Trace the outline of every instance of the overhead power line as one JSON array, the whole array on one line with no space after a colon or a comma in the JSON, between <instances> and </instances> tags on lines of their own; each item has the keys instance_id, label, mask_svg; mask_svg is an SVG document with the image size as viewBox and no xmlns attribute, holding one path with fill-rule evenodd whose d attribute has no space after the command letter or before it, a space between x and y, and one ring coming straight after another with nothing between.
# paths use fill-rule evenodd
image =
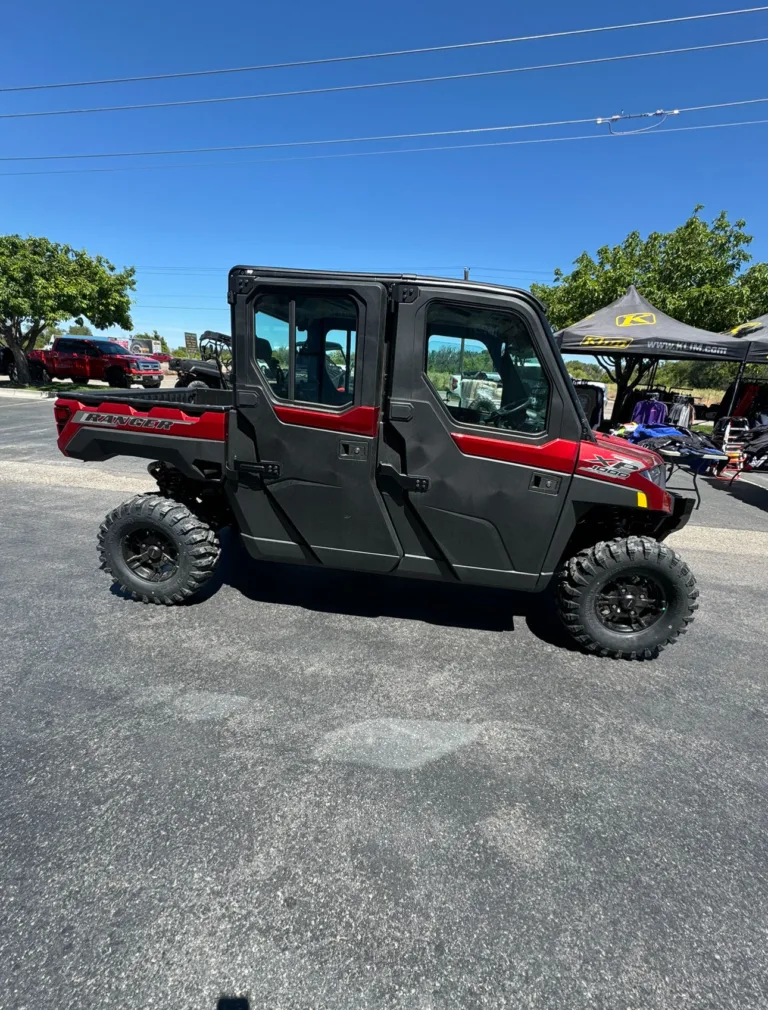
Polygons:
<instances>
[{"instance_id":1,"label":"overhead power line","mask_svg":"<svg viewBox=\"0 0 768 1010\"><path fill-rule=\"evenodd\" d=\"M234 145L176 149L163 149L127 152L24 156L0 156L0 162L110 158L118 158L183 155L188 154L227 152L267 149L275 149L388 141L526 129L582 124L595 122L595 117L580 119L491 127L481 127L450 130L330 139L280 142L244 145Z\"/></svg>"},{"instance_id":2,"label":"overhead power line","mask_svg":"<svg viewBox=\"0 0 768 1010\"><path fill-rule=\"evenodd\" d=\"M501 76L538 71L614 63L659 56L673 55L746 46L768 42L768 37L750 39L679 48L563 62L467 73L317 88L246 95L231 96L72 109L35 111L0 114L1 120L58 116L218 104L245 101L369 90L420 84Z\"/></svg>"},{"instance_id":3,"label":"overhead power line","mask_svg":"<svg viewBox=\"0 0 768 1010\"><path fill-rule=\"evenodd\" d=\"M80 81L0 87L0 93L10 93L129 83L136 83L282 69L334 64L487 47L600 33L713 19L768 11L768 5L743 9L731 10L671 18L563 31L516 37L362 54L203 70L175 72Z\"/></svg>"},{"instance_id":4,"label":"overhead power line","mask_svg":"<svg viewBox=\"0 0 768 1010\"><path fill-rule=\"evenodd\" d=\"M759 104L768 102L768 96L729 102L636 114L621 114L609 117L589 117L565 120L464 128L448 130L310 140L268 142L259 144L207 146L191 148L89 153L28 155L0 155L0 162L78 160L86 160L108 158L128 158L158 156L177 156L195 154L327 146L479 134L588 124L609 125L623 121L656 117L660 118L679 114Z\"/></svg>"},{"instance_id":5,"label":"overhead power line","mask_svg":"<svg viewBox=\"0 0 768 1010\"><path fill-rule=\"evenodd\" d=\"M342 153L219 162L198 162L161 165L70 169L38 170L0 173L0 178L9 177L51 175L94 174L208 167L212 168L292 162L328 160L476 149L570 142L603 139L613 139L617 137L662 136L675 133L766 124L768 119L753 120L668 128L646 133L611 134L607 133L560 137L533 138L521 140L455 145L445 145L389 150L346 152Z\"/></svg>"}]
</instances>

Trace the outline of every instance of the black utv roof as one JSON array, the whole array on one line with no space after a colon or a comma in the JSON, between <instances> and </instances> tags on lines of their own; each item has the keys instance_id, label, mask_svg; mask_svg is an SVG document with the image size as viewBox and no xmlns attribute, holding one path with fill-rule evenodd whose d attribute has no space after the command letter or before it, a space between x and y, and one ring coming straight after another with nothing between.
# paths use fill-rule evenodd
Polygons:
<instances>
[{"instance_id":1,"label":"black utv roof","mask_svg":"<svg viewBox=\"0 0 768 1010\"><path fill-rule=\"evenodd\" d=\"M397 274L331 271L241 265L231 268L229 275L229 292L238 293L239 283L243 278L267 280L271 278L294 279L298 282L305 281L317 281L378 282L388 286L396 284L410 284L422 287L446 287L475 292L514 295L528 302L540 313L545 314L545 306L530 292L521 288L447 277L424 276L415 274Z\"/></svg>"}]
</instances>

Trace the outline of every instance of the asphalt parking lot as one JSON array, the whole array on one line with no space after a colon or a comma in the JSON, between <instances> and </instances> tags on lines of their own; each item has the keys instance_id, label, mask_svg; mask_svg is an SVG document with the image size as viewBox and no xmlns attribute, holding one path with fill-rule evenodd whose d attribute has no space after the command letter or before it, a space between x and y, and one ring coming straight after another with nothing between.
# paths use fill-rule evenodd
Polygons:
<instances>
[{"instance_id":1,"label":"asphalt parking lot","mask_svg":"<svg viewBox=\"0 0 768 1010\"><path fill-rule=\"evenodd\" d=\"M51 401L0 400L0 610L3 632L1 670L0 1008L213 1008L218 995L250 994L251 1006L282 1010L430 1010L514 1007L620 1010L763 1008L768 1004L767 634L764 627L768 549L768 481L702 487L703 504L677 542L700 580L701 610L691 632L654 662L629 664L585 656L564 647L531 598L248 563L229 541L219 580L201 602L177 608L150 607L122 599L96 565L95 536L103 514L133 493L152 488L142 461L74 462L57 454Z\"/></svg>"}]
</instances>

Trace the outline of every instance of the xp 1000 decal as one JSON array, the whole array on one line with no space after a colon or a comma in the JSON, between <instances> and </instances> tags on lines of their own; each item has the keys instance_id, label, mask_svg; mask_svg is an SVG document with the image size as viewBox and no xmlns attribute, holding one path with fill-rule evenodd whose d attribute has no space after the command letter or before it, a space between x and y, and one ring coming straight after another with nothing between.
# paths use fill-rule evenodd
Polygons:
<instances>
[{"instance_id":1,"label":"xp 1000 decal","mask_svg":"<svg viewBox=\"0 0 768 1010\"><path fill-rule=\"evenodd\" d=\"M625 457L596 455L580 465L580 469L589 472L597 473L603 476L624 480L637 471L643 469L644 464L636 460L632 460Z\"/></svg>"}]
</instances>

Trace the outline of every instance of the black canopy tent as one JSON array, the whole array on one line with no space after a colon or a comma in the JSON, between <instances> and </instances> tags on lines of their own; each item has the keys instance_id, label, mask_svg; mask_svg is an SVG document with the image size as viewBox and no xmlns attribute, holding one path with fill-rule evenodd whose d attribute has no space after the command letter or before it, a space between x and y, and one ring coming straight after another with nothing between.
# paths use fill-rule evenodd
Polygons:
<instances>
[{"instance_id":1,"label":"black canopy tent","mask_svg":"<svg viewBox=\"0 0 768 1010\"><path fill-rule=\"evenodd\" d=\"M768 313L739 326L729 332L739 338L750 342L749 351L746 358L746 364L768 364Z\"/></svg>"},{"instance_id":2,"label":"black canopy tent","mask_svg":"<svg viewBox=\"0 0 768 1010\"><path fill-rule=\"evenodd\" d=\"M563 352L599 355L640 356L649 358L743 361L748 351L748 341L739 336L717 334L681 323L657 309L631 285L625 294L608 306L579 322L560 331L557 337Z\"/></svg>"},{"instance_id":3,"label":"black canopy tent","mask_svg":"<svg viewBox=\"0 0 768 1010\"><path fill-rule=\"evenodd\" d=\"M647 359L744 361L750 349L750 340L731 334L717 334L681 323L657 309L637 291L633 284L621 298L577 323L562 330L555 336L563 353L588 354L601 358L639 357Z\"/></svg>"},{"instance_id":4,"label":"black canopy tent","mask_svg":"<svg viewBox=\"0 0 768 1010\"><path fill-rule=\"evenodd\" d=\"M729 331L729 335L734 336L749 343L747 354L741 363L737 374L728 408L727 415L731 414L735 406L740 386L744 376L745 369L748 364L768 364L768 313L755 319L742 324Z\"/></svg>"}]
</instances>

